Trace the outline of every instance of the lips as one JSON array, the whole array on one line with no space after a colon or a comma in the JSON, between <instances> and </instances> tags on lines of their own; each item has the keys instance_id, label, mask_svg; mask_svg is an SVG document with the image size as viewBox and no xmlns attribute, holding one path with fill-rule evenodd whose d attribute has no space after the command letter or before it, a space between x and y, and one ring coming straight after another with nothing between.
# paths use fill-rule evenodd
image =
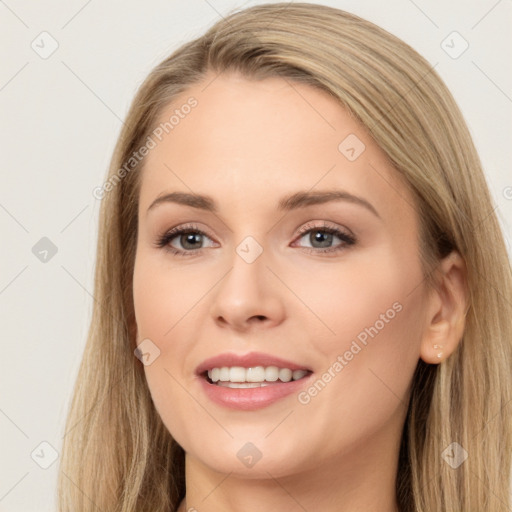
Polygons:
<instances>
[{"instance_id":1,"label":"lips","mask_svg":"<svg viewBox=\"0 0 512 512\"><path fill-rule=\"evenodd\" d=\"M226 353L205 360L195 369L201 386L205 394L212 402L227 408L245 411L259 409L266 407L304 388L310 380L312 373L311 369L298 363L262 353L251 352L247 354ZM264 374L265 380L261 381Z\"/></svg>"}]
</instances>

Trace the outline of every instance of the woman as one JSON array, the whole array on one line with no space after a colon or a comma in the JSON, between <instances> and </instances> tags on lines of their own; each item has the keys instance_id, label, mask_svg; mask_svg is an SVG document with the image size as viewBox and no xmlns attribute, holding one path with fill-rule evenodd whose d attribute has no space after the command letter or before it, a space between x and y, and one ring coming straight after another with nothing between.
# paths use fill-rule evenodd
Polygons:
<instances>
[{"instance_id":1,"label":"woman","mask_svg":"<svg viewBox=\"0 0 512 512\"><path fill-rule=\"evenodd\" d=\"M511 272L503 240L477 154L458 107L433 68L405 43L365 20L326 6L282 3L256 6L223 19L202 37L181 47L151 72L134 99L113 157L108 179L96 195L102 199L93 319L67 425L60 476L60 510L173 511L267 510L494 511L510 510Z\"/></svg>"}]
</instances>

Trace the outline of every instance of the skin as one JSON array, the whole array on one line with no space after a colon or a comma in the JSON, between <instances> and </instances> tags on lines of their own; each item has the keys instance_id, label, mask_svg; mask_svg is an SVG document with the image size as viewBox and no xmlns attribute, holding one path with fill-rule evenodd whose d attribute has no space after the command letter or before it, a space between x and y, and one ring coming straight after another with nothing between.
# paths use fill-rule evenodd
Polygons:
<instances>
[{"instance_id":1,"label":"skin","mask_svg":"<svg viewBox=\"0 0 512 512\"><path fill-rule=\"evenodd\" d=\"M465 267L457 252L441 261L436 273L439 290L426 289L419 258L418 219L412 195L366 130L325 92L279 78L252 81L232 72L215 77L214 73L178 97L160 116L163 122L192 95L199 104L148 154L142 176L139 209L139 227L133 287L138 342L148 338L160 349L160 356L144 368L153 401L167 429L186 451L186 497L179 510L217 511L302 510L396 512L395 479L401 435L413 373L419 359L437 365L441 344L443 360L455 350L464 329ZM397 302L402 308L307 405L300 403L295 393L257 411L235 411L209 401L200 385L194 369L205 359L221 353L258 351L291 360L314 370L314 380L322 376L365 328L371 326ZM312 191L342 189L371 203L379 216L357 203L342 200L281 212L276 209L279 199L300 190ZM157 238L173 227L191 223L207 233L192 256L178 256L155 246ZM157 197L176 191L210 195L219 206L216 214L167 201L147 210ZM349 247L334 235L330 247L342 247L339 251L323 254L313 232L298 234L301 226L321 228L326 224L353 233L358 241ZM254 238L264 251L253 263L247 263L235 250L248 235ZM367 148L352 162L337 147L350 134L355 134ZM256 445L263 457L251 468L242 464L236 454L248 441ZM176 236L171 245L184 250L184 237Z\"/></svg>"}]
</instances>

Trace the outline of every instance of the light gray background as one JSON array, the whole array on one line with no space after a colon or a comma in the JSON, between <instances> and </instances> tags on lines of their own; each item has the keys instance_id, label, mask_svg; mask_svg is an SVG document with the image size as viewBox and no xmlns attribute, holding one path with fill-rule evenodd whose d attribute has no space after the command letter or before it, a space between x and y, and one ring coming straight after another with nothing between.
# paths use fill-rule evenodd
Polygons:
<instances>
[{"instance_id":1,"label":"light gray background","mask_svg":"<svg viewBox=\"0 0 512 512\"><path fill-rule=\"evenodd\" d=\"M33 2L18 0L0 1L0 31L2 39L0 78L1 137L2 145L0 209L2 240L0 271L0 303L2 334L0 371L0 511L54 511L58 460L46 470L39 466L51 462L52 449L40 442L47 442L60 452L65 418L85 340L92 307L92 288L99 202L92 195L92 190L103 182L113 147L132 96L150 69L181 44L203 33L209 26L232 8L263 3L255 1L192 0L188 2L154 0L147 2L86 0ZM348 0L316 2L341 8L367 18L405 40L431 62L452 91L465 116L481 156L510 251L512 235L512 177L511 173L512 77L510 65L512 4L510 0L451 1L403 0L374 1ZM48 237L59 251L45 263L39 260L31 250L42 237ZM42 39L45 30L58 42L58 49L45 60L30 45L49 48L49 39ZM456 30L470 46L459 58L451 58L462 49L463 40L446 37ZM453 47L449 56L445 45Z\"/></svg>"}]
</instances>

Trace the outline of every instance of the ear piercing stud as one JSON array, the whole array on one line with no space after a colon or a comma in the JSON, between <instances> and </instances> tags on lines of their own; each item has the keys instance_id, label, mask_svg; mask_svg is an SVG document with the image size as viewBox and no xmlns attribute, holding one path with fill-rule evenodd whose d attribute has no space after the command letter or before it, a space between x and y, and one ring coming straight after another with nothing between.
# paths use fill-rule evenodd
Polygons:
<instances>
[{"instance_id":1,"label":"ear piercing stud","mask_svg":"<svg viewBox=\"0 0 512 512\"><path fill-rule=\"evenodd\" d=\"M442 349L443 347L443 345L434 344L433 347L435 349ZM437 358L440 359L441 359L443 353L442 350L441 351L437 353Z\"/></svg>"}]
</instances>

